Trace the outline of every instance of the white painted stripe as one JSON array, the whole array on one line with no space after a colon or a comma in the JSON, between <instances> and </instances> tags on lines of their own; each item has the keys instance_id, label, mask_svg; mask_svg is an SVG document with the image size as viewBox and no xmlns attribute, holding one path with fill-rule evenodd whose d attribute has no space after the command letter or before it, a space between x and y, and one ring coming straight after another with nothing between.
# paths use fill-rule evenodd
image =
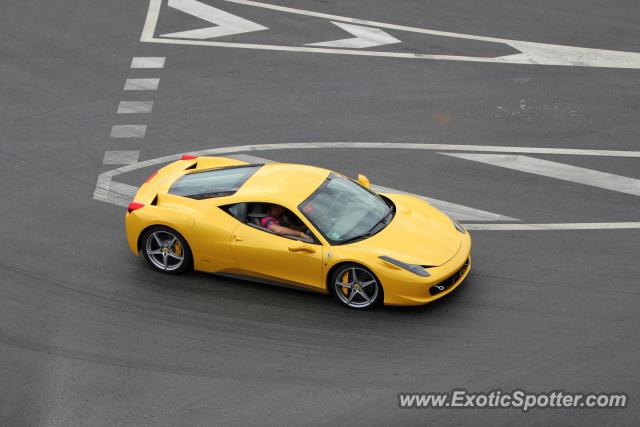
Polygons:
<instances>
[{"instance_id":1,"label":"white painted stripe","mask_svg":"<svg viewBox=\"0 0 640 427\"><path fill-rule=\"evenodd\" d=\"M147 129L147 125L114 125L111 130L110 138L143 138L145 135Z\"/></svg>"},{"instance_id":2,"label":"white painted stripe","mask_svg":"<svg viewBox=\"0 0 640 427\"><path fill-rule=\"evenodd\" d=\"M608 50L530 42L508 39L426 29L351 18L342 16L321 13L247 0L224 0L228 2L273 10L289 13L365 25L402 31L448 37L506 44L520 51L522 53L493 58L435 55L414 56L432 59L437 59L479 62L512 63L521 64L601 67L624 68L640 68L640 53ZM406 58L412 58L409 54Z\"/></svg>"},{"instance_id":3,"label":"white painted stripe","mask_svg":"<svg viewBox=\"0 0 640 427\"><path fill-rule=\"evenodd\" d=\"M232 155L226 156L227 157L242 161L253 164L260 164L277 163L273 161L268 159L267 159L255 156L244 154L236 154Z\"/></svg>"},{"instance_id":4,"label":"white painted stripe","mask_svg":"<svg viewBox=\"0 0 640 427\"><path fill-rule=\"evenodd\" d=\"M462 221L520 221L518 219L466 206L445 201L432 198L425 196L394 189L373 184L371 187L372 191L379 193L404 194L413 195L426 201L438 209L457 220Z\"/></svg>"},{"instance_id":5,"label":"white painted stripe","mask_svg":"<svg viewBox=\"0 0 640 427\"><path fill-rule=\"evenodd\" d=\"M470 39L490 42L505 43L513 40L492 37L478 36L474 35L427 29L379 22L360 19L330 14L322 13L259 2L248 0L223 0L227 2L267 9L282 12L307 16L329 20L347 22L355 24L366 25L395 30L413 32L432 35L450 37ZM156 2L161 0L152 0L152 4Z\"/></svg>"},{"instance_id":6,"label":"white painted stripe","mask_svg":"<svg viewBox=\"0 0 640 427\"><path fill-rule=\"evenodd\" d=\"M222 147L188 152L197 156L217 155L258 151L281 150L310 149L349 148L358 149L404 149L427 150L476 151L509 152L515 153L532 152L539 154L557 154L635 158L640 158L640 151L627 151L579 149L561 149L526 147L486 146L472 145L427 144L411 143L354 142L353 142L310 142L306 143L284 143L262 144ZM150 159L131 166L119 168L112 171L117 175L141 168L174 161L179 159L182 154L175 154L154 159Z\"/></svg>"},{"instance_id":7,"label":"white painted stripe","mask_svg":"<svg viewBox=\"0 0 640 427\"><path fill-rule=\"evenodd\" d=\"M125 83L124 90L156 90L158 89L160 78L128 78Z\"/></svg>"},{"instance_id":8,"label":"white painted stripe","mask_svg":"<svg viewBox=\"0 0 640 427\"><path fill-rule=\"evenodd\" d=\"M131 63L130 68L136 69L141 68L153 68L155 69L159 68L163 68L165 64L166 57L133 57Z\"/></svg>"},{"instance_id":9,"label":"white painted stripe","mask_svg":"<svg viewBox=\"0 0 640 427\"><path fill-rule=\"evenodd\" d=\"M640 196L640 180L580 167L519 155L489 154L479 154L441 153L450 156L519 171L553 178L623 193Z\"/></svg>"},{"instance_id":10,"label":"white painted stripe","mask_svg":"<svg viewBox=\"0 0 640 427\"><path fill-rule=\"evenodd\" d=\"M625 229L640 229L640 222L608 222L606 223L556 223L524 224L465 224L464 227L469 230L478 231L544 231L567 230L602 230Z\"/></svg>"},{"instance_id":11,"label":"white painted stripe","mask_svg":"<svg viewBox=\"0 0 640 427\"><path fill-rule=\"evenodd\" d=\"M540 154L557 154L620 157L625 158L640 158L640 152L628 151L581 149L558 149L527 147L511 147L467 145L429 144L407 143L354 142L311 142L309 143L290 143L249 145L230 147L223 147L196 151L190 153L199 156L214 155L228 155L234 153L242 153L266 150L317 149L343 148L368 149L374 148L393 149L399 149L468 151L519 152L534 152ZM640 229L640 222L608 222L606 223L580 223L544 224L464 224L471 230L538 230L609 229L623 228L634 229ZM110 193L110 184L124 185L113 181L114 177L140 169L174 161L180 159L181 153L168 156L152 159L106 171L99 175L94 193L94 199L118 205L122 205L119 200L122 189L117 193Z\"/></svg>"},{"instance_id":12,"label":"white painted stripe","mask_svg":"<svg viewBox=\"0 0 640 427\"><path fill-rule=\"evenodd\" d=\"M366 48L390 44L401 43L401 41L380 29L332 21L333 24L354 35L356 37L330 41L305 44L309 46L328 47L347 48L357 49Z\"/></svg>"},{"instance_id":13,"label":"white painted stripe","mask_svg":"<svg viewBox=\"0 0 640 427\"><path fill-rule=\"evenodd\" d=\"M107 182L101 182L99 181L94 192L94 199L102 201L119 206L127 206L133 199L138 189L137 187L130 185L113 181Z\"/></svg>"},{"instance_id":14,"label":"white painted stripe","mask_svg":"<svg viewBox=\"0 0 640 427\"><path fill-rule=\"evenodd\" d=\"M206 39L263 30L269 29L268 28L251 21L232 14L203 3L193 0L169 0L168 5L183 12L217 25L215 26L167 34L163 34L162 37L186 38L197 39Z\"/></svg>"},{"instance_id":15,"label":"white painted stripe","mask_svg":"<svg viewBox=\"0 0 640 427\"><path fill-rule=\"evenodd\" d=\"M405 143L381 142L300 142L294 143L254 144L247 145L216 148L198 151L197 155L208 155L232 153L240 153L258 151L278 150L347 148L358 149L397 149L426 150L431 151L436 150L478 152L514 153L539 154L568 155L634 158L640 158L640 151L580 149L546 148L507 146L492 146L444 144ZM158 163L173 161L181 155L163 157Z\"/></svg>"},{"instance_id":16,"label":"white painted stripe","mask_svg":"<svg viewBox=\"0 0 640 427\"><path fill-rule=\"evenodd\" d=\"M150 0L149 6L146 19L144 25L140 40L143 41L149 41L153 38L159 15L162 4L162 0Z\"/></svg>"},{"instance_id":17,"label":"white painted stripe","mask_svg":"<svg viewBox=\"0 0 640 427\"><path fill-rule=\"evenodd\" d=\"M117 111L117 114L139 114L150 113L152 110L154 101L120 101Z\"/></svg>"},{"instance_id":18,"label":"white painted stripe","mask_svg":"<svg viewBox=\"0 0 640 427\"><path fill-rule=\"evenodd\" d=\"M439 55L415 53L359 50L313 47L282 46L278 45L220 42L201 40L189 40L161 38L153 38L140 41L165 44L204 46L243 49L290 52L298 52L324 54L351 55L360 56L411 59L436 60L486 63L536 65L551 65L618 68L640 69L640 53L637 59L625 60L618 64L597 65L577 62L569 64L558 60L557 63L538 62L534 59L523 56L511 55L493 58L450 55Z\"/></svg>"},{"instance_id":19,"label":"white painted stripe","mask_svg":"<svg viewBox=\"0 0 640 427\"><path fill-rule=\"evenodd\" d=\"M132 164L137 163L139 159L140 151L117 151L105 151L103 159L103 165L128 165Z\"/></svg>"},{"instance_id":20,"label":"white painted stripe","mask_svg":"<svg viewBox=\"0 0 640 427\"><path fill-rule=\"evenodd\" d=\"M372 184L371 187L372 191L379 193L406 194L412 195L420 198L428 202L434 206L457 220L464 221L520 221L517 219L477 209L470 207L415 194L378 185ZM225 156L250 163L265 164L274 163L274 161L260 157L244 154L234 154Z\"/></svg>"},{"instance_id":21,"label":"white painted stripe","mask_svg":"<svg viewBox=\"0 0 640 427\"><path fill-rule=\"evenodd\" d=\"M640 52L627 52L528 42L522 41L419 28L358 19L291 8L247 0L224 0L229 2L301 15L390 29L425 34L507 44L522 53L493 58L450 55L435 55L400 52L386 52L315 47L286 46L261 44L229 43L198 40L160 39L153 37L162 0L150 0L150 6L141 41L160 43L208 46L247 49L350 55L459 61L476 62L525 64L622 68L640 68Z\"/></svg>"}]
</instances>

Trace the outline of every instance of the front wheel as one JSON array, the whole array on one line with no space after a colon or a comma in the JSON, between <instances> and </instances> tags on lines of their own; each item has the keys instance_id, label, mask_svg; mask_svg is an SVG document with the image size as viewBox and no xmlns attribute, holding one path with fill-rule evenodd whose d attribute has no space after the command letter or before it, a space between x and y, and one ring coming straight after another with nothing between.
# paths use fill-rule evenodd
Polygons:
<instances>
[{"instance_id":1,"label":"front wheel","mask_svg":"<svg viewBox=\"0 0 640 427\"><path fill-rule=\"evenodd\" d=\"M382 286L376 276L367 268L357 264L348 263L343 265L336 269L331 278L331 289L338 302L350 308L359 309L367 309L380 304L383 300L383 291Z\"/></svg>"},{"instance_id":2,"label":"front wheel","mask_svg":"<svg viewBox=\"0 0 640 427\"><path fill-rule=\"evenodd\" d=\"M164 273L175 274L181 273L191 268L192 264L192 257L190 249L186 241L182 235L176 231L168 227L160 226L149 228L143 235L141 248L144 257L153 269Z\"/></svg>"}]
</instances>

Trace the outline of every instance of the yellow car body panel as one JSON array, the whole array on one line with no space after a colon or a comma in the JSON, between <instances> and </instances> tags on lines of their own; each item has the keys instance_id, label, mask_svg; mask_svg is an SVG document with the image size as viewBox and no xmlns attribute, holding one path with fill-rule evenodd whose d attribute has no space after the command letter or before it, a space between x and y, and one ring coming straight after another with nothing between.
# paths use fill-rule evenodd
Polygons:
<instances>
[{"instance_id":1,"label":"yellow car body panel","mask_svg":"<svg viewBox=\"0 0 640 427\"><path fill-rule=\"evenodd\" d=\"M396 211L393 220L378 233L364 240L349 244L331 245L297 207L322 185L332 171L311 166L278 163L262 165L233 195L199 200L167 193L173 183L183 175L206 170L248 164L238 160L221 157L201 157L196 159L179 160L164 167L140 187L133 201L146 205L125 215L127 241L132 252L138 256L140 249L140 238L147 228L158 225L173 228L185 238L192 252L194 269L205 272L238 275L291 285L325 293L329 292L328 281L334 267L346 262L353 262L365 266L376 275L384 291L384 303L390 305L418 305L428 303L453 291L466 277L470 268L471 237L468 232L462 233L456 230L450 218L419 198L403 194L381 194L395 203ZM243 223L225 211L221 207L241 202L272 203L284 206L296 215L315 236L317 242L309 243L266 232ZM380 256L388 256L408 263L426 266L429 276L423 277L381 259ZM431 287L449 280L445 290L432 296L429 291Z\"/></svg>"}]
</instances>

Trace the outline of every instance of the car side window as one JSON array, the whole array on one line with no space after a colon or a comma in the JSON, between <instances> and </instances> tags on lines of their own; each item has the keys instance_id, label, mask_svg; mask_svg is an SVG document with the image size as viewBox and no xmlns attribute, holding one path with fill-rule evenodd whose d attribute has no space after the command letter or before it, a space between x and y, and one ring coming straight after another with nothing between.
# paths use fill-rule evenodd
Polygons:
<instances>
[{"instance_id":1,"label":"car side window","mask_svg":"<svg viewBox=\"0 0 640 427\"><path fill-rule=\"evenodd\" d=\"M235 204L223 206L222 205L222 209L229 214L241 222L246 223L248 207L248 203L239 203Z\"/></svg>"},{"instance_id":2,"label":"car side window","mask_svg":"<svg viewBox=\"0 0 640 427\"><path fill-rule=\"evenodd\" d=\"M288 209L282 206L278 205L283 211L283 217L287 219L287 223L278 224L295 230L304 232L309 238L309 240L303 239L302 237L285 234L278 234L265 226L265 218L274 216L269 212L273 204L267 203L247 203L246 224L252 227L284 238L288 238L294 240L307 241L310 243L321 244L315 236L306 226L300 218Z\"/></svg>"}]
</instances>

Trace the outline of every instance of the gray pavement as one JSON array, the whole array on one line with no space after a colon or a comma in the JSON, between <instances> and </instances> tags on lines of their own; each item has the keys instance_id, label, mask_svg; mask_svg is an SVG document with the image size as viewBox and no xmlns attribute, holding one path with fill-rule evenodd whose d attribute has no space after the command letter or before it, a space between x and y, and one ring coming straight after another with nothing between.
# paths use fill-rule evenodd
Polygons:
<instances>
[{"instance_id":1,"label":"gray pavement","mask_svg":"<svg viewBox=\"0 0 640 427\"><path fill-rule=\"evenodd\" d=\"M636 425L640 421L639 396L640 229L474 232L474 269L465 283L445 299L421 308L386 308L363 313L342 309L328 297L197 273L174 278L156 274L129 252L124 239L122 207L92 199L99 174L119 166L102 164L106 151L139 151L140 160L213 148L251 144L325 142L377 142L640 151L640 69L524 65L357 56L139 42L149 3L145 1L30 2L7 0L0 15L0 176L2 229L0 253L0 424L8 426L217 425ZM517 218L523 223L615 223L640 221L639 196L438 154L448 150L362 149L353 148L261 150L257 155L274 160L317 164L351 175L363 173L377 184ZM284 6L387 23L498 38L640 53L639 4L622 1L416 1L351 0L338 2L278 0ZM397 408L398 392L446 391L462 387L476 391L520 388L532 391L627 392L631 399L627 409L498 410L441 409L405 410ZM214 0L205 2L271 29L229 36L224 42L303 45L351 36L329 22ZM388 30L404 43L370 48L377 51L493 56L513 53L506 45ZM525 154L537 158L640 180L640 158L559 154ZM157 34L206 27L208 23L161 4ZM123 91L126 78L160 78L157 91ZM110 138L113 125L148 125L142 138ZM154 101L151 113L116 114L120 101ZM129 68L133 57L167 57L163 68ZM137 186L152 167L119 176L117 181Z\"/></svg>"}]
</instances>

